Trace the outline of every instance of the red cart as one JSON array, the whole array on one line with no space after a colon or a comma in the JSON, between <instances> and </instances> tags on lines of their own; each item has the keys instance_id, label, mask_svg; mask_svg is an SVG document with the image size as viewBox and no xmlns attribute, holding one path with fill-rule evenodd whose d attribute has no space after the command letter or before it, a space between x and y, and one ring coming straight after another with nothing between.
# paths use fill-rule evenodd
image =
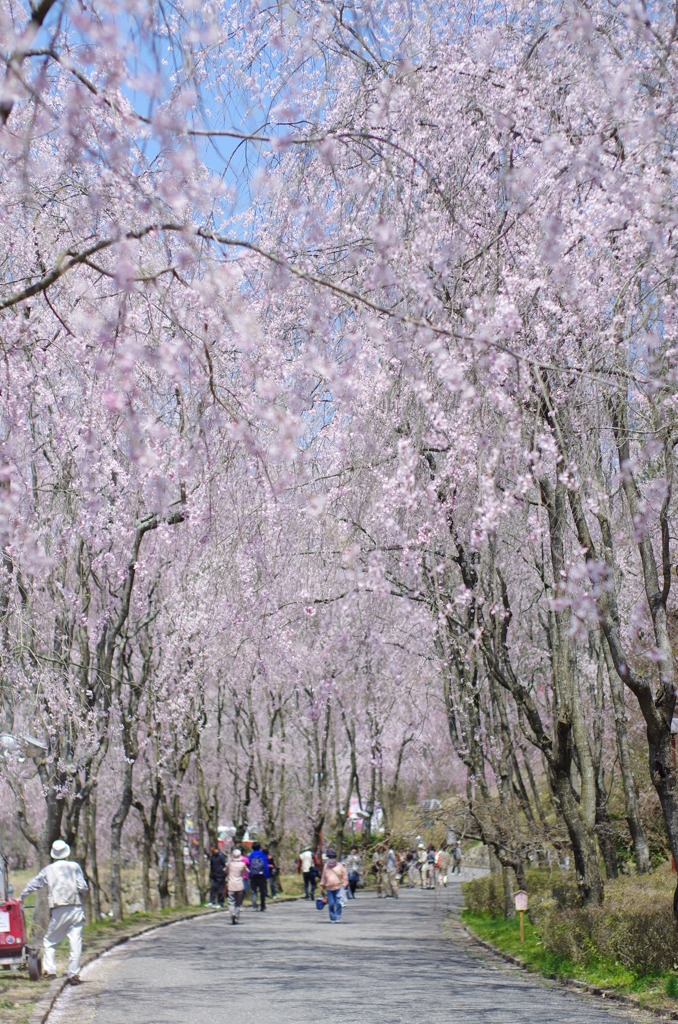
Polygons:
<instances>
[{"instance_id":1,"label":"red cart","mask_svg":"<svg viewBox=\"0 0 678 1024\"><path fill-rule=\"evenodd\" d=\"M0 967L5 970L9 969L15 971L26 969L32 981L38 981L42 975L42 959L40 950L28 945L26 924L23 906L19 900L9 899L0 904Z\"/></svg>"},{"instance_id":2,"label":"red cart","mask_svg":"<svg viewBox=\"0 0 678 1024\"><path fill-rule=\"evenodd\" d=\"M27 970L31 981L38 981L42 975L42 958L40 950L28 945L25 915L21 901L11 897L12 887L9 885L7 863L0 848L0 969L5 970Z\"/></svg>"}]
</instances>

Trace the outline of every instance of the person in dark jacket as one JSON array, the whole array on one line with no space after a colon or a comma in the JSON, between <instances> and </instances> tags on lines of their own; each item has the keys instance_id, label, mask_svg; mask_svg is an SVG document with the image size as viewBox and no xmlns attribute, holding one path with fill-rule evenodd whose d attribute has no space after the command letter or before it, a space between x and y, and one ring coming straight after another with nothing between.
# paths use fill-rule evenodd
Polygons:
<instances>
[{"instance_id":1,"label":"person in dark jacket","mask_svg":"<svg viewBox=\"0 0 678 1024\"><path fill-rule=\"evenodd\" d=\"M226 870L226 856L216 847L211 847L210 856L210 900L207 906L218 906L223 909L224 901Z\"/></svg>"},{"instance_id":2,"label":"person in dark jacket","mask_svg":"<svg viewBox=\"0 0 678 1024\"><path fill-rule=\"evenodd\" d=\"M261 848L260 843L254 841L249 856L249 883L251 892L252 906L255 910L265 911L267 881L270 876L270 869L266 853ZM257 909L257 893L259 897L260 905Z\"/></svg>"},{"instance_id":3,"label":"person in dark jacket","mask_svg":"<svg viewBox=\"0 0 678 1024\"><path fill-rule=\"evenodd\" d=\"M267 851L264 851L267 856L269 867L269 894L271 899L275 899L277 895L277 892L282 893L282 888L279 879L280 871L275 856Z\"/></svg>"}]
</instances>

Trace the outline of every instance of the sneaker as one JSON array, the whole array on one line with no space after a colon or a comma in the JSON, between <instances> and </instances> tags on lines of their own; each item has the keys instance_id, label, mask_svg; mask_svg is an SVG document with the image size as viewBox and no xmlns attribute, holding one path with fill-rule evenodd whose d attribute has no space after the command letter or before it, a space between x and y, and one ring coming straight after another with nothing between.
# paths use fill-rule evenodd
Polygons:
<instances>
[{"instance_id":1,"label":"sneaker","mask_svg":"<svg viewBox=\"0 0 678 1024\"><path fill-rule=\"evenodd\" d=\"M56 978L56 974L54 973L44 973L42 976L43 980L49 980L47 981L55 980Z\"/></svg>"},{"instance_id":2,"label":"sneaker","mask_svg":"<svg viewBox=\"0 0 678 1024\"><path fill-rule=\"evenodd\" d=\"M77 975L69 976L67 983L71 985L80 985L82 982L81 978Z\"/></svg>"},{"instance_id":3,"label":"sneaker","mask_svg":"<svg viewBox=\"0 0 678 1024\"><path fill-rule=\"evenodd\" d=\"M212 907L215 905L211 902L207 902L207 903L203 905L206 907Z\"/></svg>"}]
</instances>

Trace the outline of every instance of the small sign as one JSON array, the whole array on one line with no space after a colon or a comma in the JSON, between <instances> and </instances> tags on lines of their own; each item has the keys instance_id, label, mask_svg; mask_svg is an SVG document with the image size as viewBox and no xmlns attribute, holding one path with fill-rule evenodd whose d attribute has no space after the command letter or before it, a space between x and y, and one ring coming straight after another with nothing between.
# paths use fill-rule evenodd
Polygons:
<instances>
[{"instance_id":1,"label":"small sign","mask_svg":"<svg viewBox=\"0 0 678 1024\"><path fill-rule=\"evenodd\" d=\"M528 905L528 892L521 890L514 894L515 903L515 908L517 912L523 912L527 911Z\"/></svg>"},{"instance_id":2,"label":"small sign","mask_svg":"<svg viewBox=\"0 0 678 1024\"><path fill-rule=\"evenodd\" d=\"M5 911L0 911L0 933L5 933L10 931L10 916L9 912Z\"/></svg>"}]
</instances>

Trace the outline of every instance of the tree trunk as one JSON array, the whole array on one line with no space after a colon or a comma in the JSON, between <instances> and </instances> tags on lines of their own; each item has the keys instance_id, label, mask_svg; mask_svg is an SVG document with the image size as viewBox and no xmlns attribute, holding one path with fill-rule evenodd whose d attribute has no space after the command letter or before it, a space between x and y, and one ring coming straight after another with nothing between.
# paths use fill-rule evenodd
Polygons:
<instances>
[{"instance_id":1,"label":"tree trunk","mask_svg":"<svg viewBox=\"0 0 678 1024\"><path fill-rule=\"evenodd\" d=\"M569 774L560 768L551 766L552 786L562 812L572 847L578 881L584 902L603 903L603 884L598 861L598 853L594 837L581 818L574 795Z\"/></svg>"},{"instance_id":2,"label":"tree trunk","mask_svg":"<svg viewBox=\"0 0 678 1024\"><path fill-rule=\"evenodd\" d=\"M508 866L502 866L502 879L504 899L504 918L508 920L516 917L516 913L514 897L515 887L514 883L515 877L513 869Z\"/></svg>"},{"instance_id":3,"label":"tree trunk","mask_svg":"<svg viewBox=\"0 0 678 1024\"><path fill-rule=\"evenodd\" d=\"M132 788L134 763L126 759L124 769L122 794L120 802L111 822L111 863L110 867L111 903L112 916L115 921L121 921L123 916L121 880L121 840L124 825L132 804L133 795Z\"/></svg>"},{"instance_id":4,"label":"tree trunk","mask_svg":"<svg viewBox=\"0 0 678 1024\"><path fill-rule=\"evenodd\" d=\"M101 893L99 879L97 852L97 793L95 788L92 792L89 799L90 833L89 853L90 857L90 867L89 876L92 893L92 909L94 920L98 921L102 918Z\"/></svg>"},{"instance_id":5,"label":"tree trunk","mask_svg":"<svg viewBox=\"0 0 678 1024\"><path fill-rule=\"evenodd\" d=\"M201 904L206 903L209 893L209 884L207 879L205 849L204 837L205 831L203 820L198 819L198 851L197 876L197 882L199 894L199 900ZM216 842L209 841L209 848L213 847L218 849L218 838Z\"/></svg>"},{"instance_id":6,"label":"tree trunk","mask_svg":"<svg viewBox=\"0 0 678 1024\"><path fill-rule=\"evenodd\" d=\"M618 864L613 832L610 823L607 802L607 795L600 783L597 787L596 831L600 848L604 861L607 879L614 879L618 877Z\"/></svg>"},{"instance_id":7,"label":"tree trunk","mask_svg":"<svg viewBox=\"0 0 678 1024\"><path fill-rule=\"evenodd\" d=\"M157 814L161 797L161 783L157 782L154 791L149 815L147 819L143 803L139 800L134 801L134 806L141 819L143 832L142 843L142 876L141 880L144 909L147 913L154 909L151 893L150 872L155 847Z\"/></svg>"},{"instance_id":8,"label":"tree trunk","mask_svg":"<svg viewBox=\"0 0 678 1024\"><path fill-rule=\"evenodd\" d=\"M152 852L153 838L144 830L142 841L141 890L142 888L142 899L145 913L149 913L154 909L151 895L150 874Z\"/></svg>"},{"instance_id":9,"label":"tree trunk","mask_svg":"<svg viewBox=\"0 0 678 1024\"><path fill-rule=\"evenodd\" d=\"M169 885L169 866L171 849L170 830L166 823L165 824L163 839L162 858L162 862L159 867L158 878L158 889L161 909L168 909L171 904Z\"/></svg>"},{"instance_id":10,"label":"tree trunk","mask_svg":"<svg viewBox=\"0 0 678 1024\"><path fill-rule=\"evenodd\" d=\"M81 840L79 846L81 858L79 862L88 885L87 891L81 894L87 920L91 922L93 920L92 887L88 869L88 865L90 849L90 827L89 800L88 805L82 816Z\"/></svg>"},{"instance_id":11,"label":"tree trunk","mask_svg":"<svg viewBox=\"0 0 678 1024\"><path fill-rule=\"evenodd\" d=\"M604 652L606 657L607 671L614 711L616 740L625 799L626 817L632 837L637 873L642 874L651 870L651 863L648 839L642 821L637 787L633 773L626 718L624 687L612 663L608 645L604 643Z\"/></svg>"},{"instance_id":12,"label":"tree trunk","mask_svg":"<svg viewBox=\"0 0 678 1024\"><path fill-rule=\"evenodd\" d=\"M174 862L175 905L183 907L188 905L187 885L184 858L184 840L183 825L180 807L178 803L178 797L175 797L172 817L168 823L171 839L171 845Z\"/></svg>"},{"instance_id":13,"label":"tree trunk","mask_svg":"<svg viewBox=\"0 0 678 1024\"><path fill-rule=\"evenodd\" d=\"M205 785L204 776L200 758L199 748L196 754L196 773L199 814L207 830L209 847L216 847L218 843L219 803L215 787L208 800L207 789Z\"/></svg>"}]
</instances>

